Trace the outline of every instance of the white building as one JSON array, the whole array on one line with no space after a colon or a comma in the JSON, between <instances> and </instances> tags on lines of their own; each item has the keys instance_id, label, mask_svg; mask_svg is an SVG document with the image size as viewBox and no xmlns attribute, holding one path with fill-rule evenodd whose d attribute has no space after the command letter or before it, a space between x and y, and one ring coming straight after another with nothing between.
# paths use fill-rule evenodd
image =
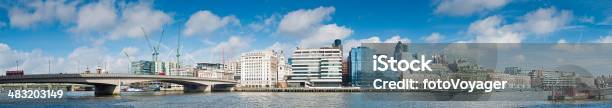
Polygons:
<instances>
[{"instance_id":1,"label":"white building","mask_svg":"<svg viewBox=\"0 0 612 108\"><path fill-rule=\"evenodd\" d=\"M292 72L289 76L287 82L289 86L296 87L341 87L342 79L342 52L340 48L322 47L324 48L299 48L294 51L291 61Z\"/></svg>"},{"instance_id":2,"label":"white building","mask_svg":"<svg viewBox=\"0 0 612 108\"><path fill-rule=\"evenodd\" d=\"M507 81L506 88L513 89L527 89L531 88L531 80L529 76L523 75L510 75L513 73L507 74L506 74L507 72L503 73L494 73L490 74L493 80L500 81Z\"/></svg>"},{"instance_id":3,"label":"white building","mask_svg":"<svg viewBox=\"0 0 612 108\"><path fill-rule=\"evenodd\" d=\"M166 62L170 65L169 66L168 72L167 70L165 74L169 76L185 76L192 77L195 75L193 74L194 68L190 66L192 65L184 65L178 66L180 65L174 62Z\"/></svg>"},{"instance_id":4,"label":"white building","mask_svg":"<svg viewBox=\"0 0 612 108\"><path fill-rule=\"evenodd\" d=\"M225 70L229 73L233 74L233 80L240 80L240 67L241 69L240 64L240 59L236 59L234 60L230 60L230 61L225 63Z\"/></svg>"},{"instance_id":5,"label":"white building","mask_svg":"<svg viewBox=\"0 0 612 108\"><path fill-rule=\"evenodd\" d=\"M283 66L285 64L282 55L282 53L278 53L273 51L255 51L257 52L242 53L240 61L240 85L244 87L276 87L278 83L284 79L283 70L279 70L279 66Z\"/></svg>"},{"instance_id":6,"label":"white building","mask_svg":"<svg viewBox=\"0 0 612 108\"><path fill-rule=\"evenodd\" d=\"M228 72L224 70L224 65L219 63L197 63L197 65L195 69L194 70L195 75L196 73L196 77L208 78L215 79L223 79L228 80L233 79L233 74Z\"/></svg>"}]
</instances>

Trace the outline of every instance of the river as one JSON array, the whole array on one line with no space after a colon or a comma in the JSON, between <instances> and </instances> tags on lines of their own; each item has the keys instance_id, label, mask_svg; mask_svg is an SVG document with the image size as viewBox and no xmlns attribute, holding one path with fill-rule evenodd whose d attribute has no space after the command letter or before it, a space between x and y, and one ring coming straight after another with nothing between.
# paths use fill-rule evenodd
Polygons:
<instances>
[{"instance_id":1,"label":"river","mask_svg":"<svg viewBox=\"0 0 612 108\"><path fill-rule=\"evenodd\" d=\"M103 108L112 107L122 107L129 108L136 107L140 108L161 107L186 108L189 107L231 107L229 108L258 107L287 108L294 107L347 107L354 108L367 107L375 108L398 107L452 107L456 108L465 107L595 107L608 108L612 107L612 96L608 96L608 100L567 101L556 102L550 101L546 101L546 92L497 92L483 98L479 101L422 101L430 95L425 93L411 92L325 92L320 93L308 92L223 92L201 93L163 92L123 92L120 96L102 97L95 97L93 92L67 92L63 98L59 99L9 99L6 94L0 94L0 108L11 107L46 107L55 108L74 107L78 108L89 107L99 107Z\"/></svg>"}]
</instances>

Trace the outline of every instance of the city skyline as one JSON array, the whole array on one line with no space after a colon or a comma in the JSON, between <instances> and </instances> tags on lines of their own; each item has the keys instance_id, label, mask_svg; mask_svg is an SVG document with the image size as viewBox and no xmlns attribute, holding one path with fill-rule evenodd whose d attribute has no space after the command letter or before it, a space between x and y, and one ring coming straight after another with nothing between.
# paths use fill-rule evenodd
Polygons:
<instances>
[{"instance_id":1,"label":"city skyline","mask_svg":"<svg viewBox=\"0 0 612 108\"><path fill-rule=\"evenodd\" d=\"M160 59L164 61L173 61L177 44L177 35L182 36L181 55L186 64L194 64L200 62L219 62L237 57L242 53L260 50L272 49L281 50L288 54L299 46L314 48L328 46L335 39L342 39L344 46L344 57L350 48L358 45L362 42L395 42L400 41L412 43L523 43L611 43L612 39L610 29L612 25L612 9L607 5L611 1L519 1L497 0L464 2L460 0L407 2L403 1L389 1L382 3L371 1L354 2L348 1L303 1L299 3L278 1L263 2L241 1L186 1L182 2L162 1L14 1L2 0L0 6L0 55L0 68L3 72L15 68L17 60L21 69L27 69L26 73L47 73L47 65L52 64L52 72L56 73L61 72L68 73L87 66L91 69L101 65L108 65L112 72L121 72L128 68L129 61L142 60L150 60L152 51L147 46L141 27L151 36L151 41L156 45L162 30L166 31L162 38ZM123 53L130 54L129 59Z\"/></svg>"}]
</instances>

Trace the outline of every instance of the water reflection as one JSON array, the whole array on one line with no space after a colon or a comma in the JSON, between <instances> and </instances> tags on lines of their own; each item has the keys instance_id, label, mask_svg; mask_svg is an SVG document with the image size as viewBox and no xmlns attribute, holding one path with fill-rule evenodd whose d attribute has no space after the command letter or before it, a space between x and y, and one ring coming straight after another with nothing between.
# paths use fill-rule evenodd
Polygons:
<instances>
[{"instance_id":1,"label":"water reflection","mask_svg":"<svg viewBox=\"0 0 612 108\"><path fill-rule=\"evenodd\" d=\"M275 108L298 107L380 107L489 107L493 106L498 107L561 107L565 106L576 107L612 107L612 103L608 100L598 101L564 101L560 102L546 101L546 92L527 92L515 93L505 92L494 93L487 97L487 101L428 101L418 100L431 94L424 93L378 92L356 93L331 92L321 93L314 93L310 92L298 93L293 92L289 93L283 92L226 92L204 93L183 93L179 91L177 92L123 92L120 96L102 97L95 97L93 92L68 92L65 98L59 99L8 99L5 94L0 94L0 107L100 107L200 107L270 107Z\"/></svg>"}]
</instances>

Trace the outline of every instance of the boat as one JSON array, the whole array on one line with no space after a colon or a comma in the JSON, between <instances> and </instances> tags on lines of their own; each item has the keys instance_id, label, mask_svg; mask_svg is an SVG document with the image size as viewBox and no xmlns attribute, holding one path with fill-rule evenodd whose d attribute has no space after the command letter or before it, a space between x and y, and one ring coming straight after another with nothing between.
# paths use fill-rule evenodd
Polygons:
<instances>
[{"instance_id":1,"label":"boat","mask_svg":"<svg viewBox=\"0 0 612 108\"><path fill-rule=\"evenodd\" d=\"M133 88L127 88L126 91L129 92L143 92L144 90L143 89Z\"/></svg>"}]
</instances>

